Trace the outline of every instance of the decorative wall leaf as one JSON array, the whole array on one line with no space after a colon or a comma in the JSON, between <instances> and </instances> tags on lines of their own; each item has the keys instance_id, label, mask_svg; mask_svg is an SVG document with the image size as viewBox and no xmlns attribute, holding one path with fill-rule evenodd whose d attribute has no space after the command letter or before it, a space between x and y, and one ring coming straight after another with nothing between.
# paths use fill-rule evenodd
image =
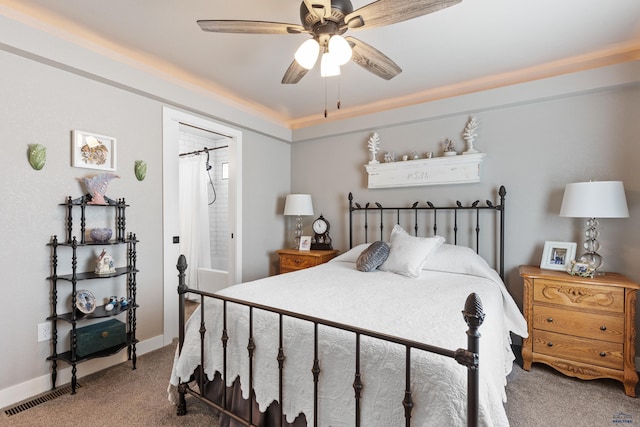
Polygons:
<instances>
[{"instance_id":1,"label":"decorative wall leaf","mask_svg":"<svg viewBox=\"0 0 640 427\"><path fill-rule=\"evenodd\" d=\"M46 147L40 144L30 144L28 151L28 158L29 162L33 169L37 170L41 170L44 166L46 161Z\"/></svg>"},{"instance_id":2,"label":"decorative wall leaf","mask_svg":"<svg viewBox=\"0 0 640 427\"><path fill-rule=\"evenodd\" d=\"M141 160L137 160L134 167L135 173L136 178L140 181L142 181L145 179L147 171L147 166L146 162Z\"/></svg>"}]
</instances>

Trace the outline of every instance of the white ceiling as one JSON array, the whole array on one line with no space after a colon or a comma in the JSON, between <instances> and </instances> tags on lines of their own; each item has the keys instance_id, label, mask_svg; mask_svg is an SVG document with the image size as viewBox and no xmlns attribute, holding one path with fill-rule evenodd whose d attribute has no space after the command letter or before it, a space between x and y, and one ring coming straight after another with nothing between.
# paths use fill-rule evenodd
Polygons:
<instances>
[{"instance_id":1,"label":"white ceiling","mask_svg":"<svg viewBox=\"0 0 640 427\"><path fill-rule=\"evenodd\" d=\"M390 82L380 79L352 62L343 66L341 78L321 79L316 67L296 85L282 85L280 81L297 48L309 35L258 35L207 33L199 29L196 19L235 19L272 21L299 24L299 0L0 0L1 4L46 24L42 26L58 33L62 30L84 44L109 48L183 79L194 81L205 88L236 99L292 128L355 115L577 70L640 58L640 0L464 0L459 4L432 14L386 27L347 32L385 53L404 70ZM328 120L321 117L325 106L325 81L329 114ZM351 0L355 10L369 0ZM335 111L339 87L342 110Z\"/></svg>"}]
</instances>

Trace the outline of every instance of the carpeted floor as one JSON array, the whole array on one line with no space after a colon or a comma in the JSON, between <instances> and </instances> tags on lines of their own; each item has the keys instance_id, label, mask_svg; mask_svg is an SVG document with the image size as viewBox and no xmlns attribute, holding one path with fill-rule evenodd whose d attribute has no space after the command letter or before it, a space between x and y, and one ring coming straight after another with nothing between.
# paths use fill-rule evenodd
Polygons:
<instances>
[{"instance_id":1,"label":"carpeted floor","mask_svg":"<svg viewBox=\"0 0 640 427\"><path fill-rule=\"evenodd\" d=\"M523 370L520 364L515 364L512 373L508 376L506 412L512 427L529 427L534 426L557 427L581 427L630 426L640 426L640 400L626 396L622 384L612 380L599 380L585 381L564 376L548 366L541 364L534 364L529 372Z\"/></svg>"},{"instance_id":2,"label":"carpeted floor","mask_svg":"<svg viewBox=\"0 0 640 427\"><path fill-rule=\"evenodd\" d=\"M82 386L74 396L67 394L12 416L0 415L0 427L68 425L109 426L218 426L217 419L211 412L209 407L188 396L188 414L183 417L176 417L175 408L167 399L167 388L175 346L171 345L139 357L137 370L131 371L129 363L124 363L78 380ZM549 427L593 427L623 425L627 426L640 425L640 400L627 397L620 383L607 380L584 381L566 377L543 365L535 364L530 372L523 371L517 363L509 378L507 389L508 400L506 409L512 427L544 426Z\"/></svg>"},{"instance_id":3,"label":"carpeted floor","mask_svg":"<svg viewBox=\"0 0 640 427\"><path fill-rule=\"evenodd\" d=\"M188 414L182 417L177 417L175 407L167 399L167 387L172 364L175 346L169 346L138 357L136 370L131 370L131 363L123 363L78 380L82 387L74 395L66 394L15 415L8 417L4 413L0 417L0 427L21 426L62 426L79 425L100 427L125 426L207 426L218 427L217 418L212 415L210 408L194 399L189 399Z\"/></svg>"}]
</instances>

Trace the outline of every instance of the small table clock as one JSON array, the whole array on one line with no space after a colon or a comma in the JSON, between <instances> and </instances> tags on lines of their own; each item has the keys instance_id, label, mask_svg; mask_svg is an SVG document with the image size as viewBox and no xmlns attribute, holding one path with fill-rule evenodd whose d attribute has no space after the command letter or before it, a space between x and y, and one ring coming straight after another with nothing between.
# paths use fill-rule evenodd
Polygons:
<instances>
[{"instance_id":1,"label":"small table clock","mask_svg":"<svg viewBox=\"0 0 640 427\"><path fill-rule=\"evenodd\" d=\"M328 221L321 215L313 222L313 226L312 226L314 233L311 244L311 250L332 250L332 240L329 234L330 225Z\"/></svg>"}]
</instances>

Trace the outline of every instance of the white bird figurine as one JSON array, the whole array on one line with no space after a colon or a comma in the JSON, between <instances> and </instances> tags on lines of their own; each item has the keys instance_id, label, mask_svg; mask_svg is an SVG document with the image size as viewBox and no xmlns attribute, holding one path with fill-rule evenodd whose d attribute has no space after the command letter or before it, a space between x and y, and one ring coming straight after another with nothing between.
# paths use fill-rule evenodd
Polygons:
<instances>
[{"instance_id":1,"label":"white bird figurine","mask_svg":"<svg viewBox=\"0 0 640 427\"><path fill-rule=\"evenodd\" d=\"M82 178L87 190L91 197L91 201L87 203L90 204L104 205L108 204L104 198L109 184L112 179L119 178L119 176L113 173L103 173L90 178Z\"/></svg>"}]
</instances>

